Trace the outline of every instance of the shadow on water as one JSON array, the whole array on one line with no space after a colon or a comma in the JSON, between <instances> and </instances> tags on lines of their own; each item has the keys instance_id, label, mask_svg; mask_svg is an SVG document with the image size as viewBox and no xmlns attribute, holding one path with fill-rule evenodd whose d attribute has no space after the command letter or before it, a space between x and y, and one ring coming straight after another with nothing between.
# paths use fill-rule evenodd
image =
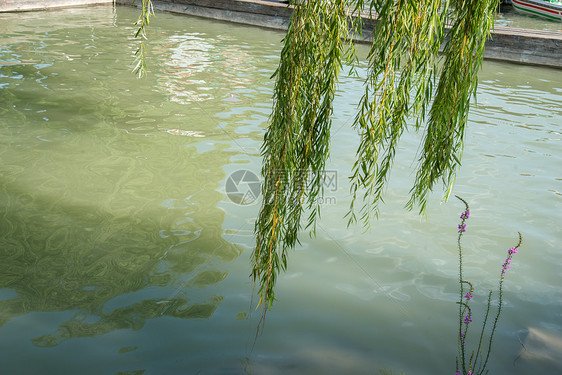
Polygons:
<instances>
[{"instance_id":1,"label":"shadow on water","mask_svg":"<svg viewBox=\"0 0 562 375\"><path fill-rule=\"evenodd\" d=\"M11 25L28 38L10 39L12 45L2 46L0 60L12 61L0 67L0 78L9 85L1 90L0 153L0 328L17 317L34 312L69 312L72 316L51 331L32 339L37 347L52 347L72 338L96 336L123 329L138 330L149 320L165 316L183 319L205 319L211 317L224 298L210 287L223 281L228 274L224 263L236 260L243 250L223 238L225 212L216 205L225 198L218 190L225 177L224 168L238 152L230 151L229 138L209 115L200 117L201 109L182 99L183 108L169 102L164 95L182 95L168 90L168 94L149 89L159 85L156 81L134 82L129 66L122 64L110 81L101 76L107 67L100 59L112 56L108 61L118 67L119 45L106 47L105 53L92 52L107 41L84 21L63 22L53 17L54 26L41 26L31 32L23 24ZM205 131L205 138L177 137L166 129L186 127ZM67 44L64 56L54 56L57 48L37 50L44 37ZM74 40L85 37L86 42L71 44L67 34L75 28ZM34 13L24 15L32 20L46 14ZM110 30L104 30L104 37L115 37ZM121 30L124 42L129 30ZM132 48L131 42L125 42L126 48ZM49 30L41 35L42 27Z\"/></svg>"},{"instance_id":2,"label":"shadow on water","mask_svg":"<svg viewBox=\"0 0 562 375\"><path fill-rule=\"evenodd\" d=\"M167 199L158 206L147 204L140 194L122 206L122 194L127 194L126 182L116 181L122 191L106 196L106 202L89 202L85 197L77 198L62 180L57 193L56 185L39 185L37 190L20 183L29 170L22 166L14 168L4 165L3 174L12 178L2 178L0 194L0 259L0 290L11 290L10 298L0 300L0 327L15 317L31 312L75 311L74 317L60 325L56 333L36 338L33 343L39 346L53 346L68 338L100 335L118 329L140 329L148 319L166 316L181 318L209 318L223 299L219 296L200 296L192 301L189 297L190 292L222 281L228 273L220 269L220 263L234 261L239 255L241 250L221 237L224 212L215 207L222 196L218 192L202 193L197 186L186 185L185 192L189 195L182 200ZM205 174L200 165L190 172ZM223 162L228 161L228 153L224 153Z\"/></svg>"}]
</instances>

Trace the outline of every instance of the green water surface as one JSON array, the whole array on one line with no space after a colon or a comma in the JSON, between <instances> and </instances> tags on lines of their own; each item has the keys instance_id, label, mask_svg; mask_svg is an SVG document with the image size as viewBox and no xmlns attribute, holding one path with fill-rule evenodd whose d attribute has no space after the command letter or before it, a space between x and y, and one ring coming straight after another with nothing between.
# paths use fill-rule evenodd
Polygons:
<instances>
[{"instance_id":1,"label":"green water surface","mask_svg":"<svg viewBox=\"0 0 562 375\"><path fill-rule=\"evenodd\" d=\"M249 261L259 200L241 205L229 198L233 173L243 170L260 175L259 150L270 112L273 83L270 78L278 61L282 33L262 29L160 13L152 21L149 36L148 77L137 80L131 72L137 41L132 38L138 9L103 6L0 15L0 374L378 374L382 368L405 374L454 374L456 349L457 277L456 227L463 205L454 199L442 205L440 191L431 196L426 219L403 209L412 180L421 135L405 134L379 220L366 232L357 227L347 228L343 217L350 203L348 179L358 141L351 125L362 90L361 78L342 77L335 105L332 154L327 166L336 180L326 190L317 238L302 237L302 245L290 254L288 271L279 277L276 306L268 315L264 333L254 342L259 316L252 301ZM475 323L481 318L488 288L494 288L507 251L521 231L525 239L506 280L504 315L496 334L496 345L490 365L493 374L552 374L562 370L560 336L562 332L562 257L560 224L562 217L562 74L557 70L486 62L481 75L478 100L471 111L463 162L453 193L463 196L473 206L465 238L465 276L475 284ZM248 193L249 185L235 180L237 193ZM546 333L549 339L531 341L533 332Z\"/></svg>"}]
</instances>

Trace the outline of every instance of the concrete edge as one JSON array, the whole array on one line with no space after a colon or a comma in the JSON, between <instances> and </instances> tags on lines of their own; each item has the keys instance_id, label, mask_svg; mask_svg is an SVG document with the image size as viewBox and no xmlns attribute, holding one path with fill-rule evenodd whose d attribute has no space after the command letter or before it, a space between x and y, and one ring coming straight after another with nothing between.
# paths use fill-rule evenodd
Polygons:
<instances>
[{"instance_id":1,"label":"concrete edge","mask_svg":"<svg viewBox=\"0 0 562 375\"><path fill-rule=\"evenodd\" d=\"M261 13L251 13L235 10L213 7L205 7L174 2L153 1L153 6L155 10L181 14L222 21L249 25L278 30L287 30L290 18L286 16L265 14ZM132 5L130 0L117 0L117 4Z\"/></svg>"},{"instance_id":2,"label":"concrete edge","mask_svg":"<svg viewBox=\"0 0 562 375\"><path fill-rule=\"evenodd\" d=\"M5 12L12 12L35 11L69 7L80 6L90 6L106 4L113 4L115 0L0 0L0 13Z\"/></svg>"}]
</instances>

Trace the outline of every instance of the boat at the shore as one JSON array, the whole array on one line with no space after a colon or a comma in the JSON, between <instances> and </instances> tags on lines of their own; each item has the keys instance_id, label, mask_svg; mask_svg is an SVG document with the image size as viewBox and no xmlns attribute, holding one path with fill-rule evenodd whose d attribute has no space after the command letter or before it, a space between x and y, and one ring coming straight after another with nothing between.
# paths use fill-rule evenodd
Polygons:
<instances>
[{"instance_id":1,"label":"boat at the shore","mask_svg":"<svg viewBox=\"0 0 562 375\"><path fill-rule=\"evenodd\" d=\"M562 0L511 0L512 5L515 9L517 11L524 14L537 16L551 20L562 21Z\"/></svg>"}]
</instances>

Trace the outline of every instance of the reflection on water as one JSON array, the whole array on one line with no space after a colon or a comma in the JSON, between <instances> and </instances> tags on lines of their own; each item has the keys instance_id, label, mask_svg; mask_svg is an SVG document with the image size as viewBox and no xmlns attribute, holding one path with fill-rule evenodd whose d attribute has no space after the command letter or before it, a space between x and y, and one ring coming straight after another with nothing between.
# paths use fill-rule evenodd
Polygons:
<instances>
[{"instance_id":1,"label":"reflection on water","mask_svg":"<svg viewBox=\"0 0 562 375\"><path fill-rule=\"evenodd\" d=\"M193 101L201 101L215 99L215 96L227 82L234 88L244 88L250 85L251 79L248 73L251 68L251 57L245 52L233 45L229 45L228 40L222 39L219 45L215 39L202 36L197 32L184 35L173 35L155 48L155 53L164 56L164 64L157 74L158 87L163 87L168 94L170 101L184 104Z\"/></svg>"},{"instance_id":2,"label":"reflection on water","mask_svg":"<svg viewBox=\"0 0 562 375\"><path fill-rule=\"evenodd\" d=\"M259 148L271 106L272 74L278 58L282 33L160 13L151 24L147 78L137 80L131 71L136 41L131 38L137 9L100 7L0 15L0 339L2 371L11 374L183 374L286 374L370 374L392 368L394 374L454 373L457 284L456 221L463 207L453 202L441 205L439 192L431 196L426 220L404 210L421 135L407 132L401 144L379 219L368 232L344 224L350 197L347 183L358 139L351 125L363 87L357 77L342 77L334 108L332 156L326 168L337 173L337 189L331 191L314 239L303 234L300 245L289 257L288 272L280 275L276 304L257 343L253 346L258 317L253 314L248 266L254 219L260 205L234 205L225 193L228 176L241 169L260 174ZM561 368L557 337L562 331L560 277L561 164L562 82L557 70L486 62L480 77L478 102L471 107L465 153L454 191L471 203L471 215L465 238L465 275L475 284L474 314L481 313L489 288L495 288L499 269L519 230L525 239L504 286L504 314L497 331L490 373L539 374ZM528 343L529 352L523 355L520 342Z\"/></svg>"}]
</instances>

